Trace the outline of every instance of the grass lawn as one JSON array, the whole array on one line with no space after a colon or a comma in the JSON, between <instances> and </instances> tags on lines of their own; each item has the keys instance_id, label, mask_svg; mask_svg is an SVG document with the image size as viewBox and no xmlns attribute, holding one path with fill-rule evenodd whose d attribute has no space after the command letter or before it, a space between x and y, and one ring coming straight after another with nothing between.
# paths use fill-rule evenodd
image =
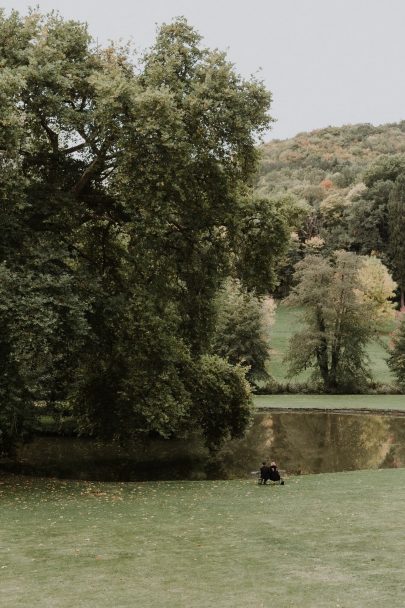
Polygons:
<instances>
[{"instance_id":1,"label":"grass lawn","mask_svg":"<svg viewBox=\"0 0 405 608\"><path fill-rule=\"evenodd\" d=\"M253 480L210 482L171 482L108 484L21 478L3 478L0 487L1 528L0 561L0 605L4 608L134 608L247 608L274 607L281 608L362 608L403 608L405 585L405 536L403 532L403 507L405 500L405 469L303 476L290 478L284 487L258 487Z\"/></svg>"},{"instance_id":2,"label":"grass lawn","mask_svg":"<svg viewBox=\"0 0 405 608\"><path fill-rule=\"evenodd\" d=\"M332 410L337 409L397 410L401 410L405 411L405 395L324 395L282 394L280 395L258 395L254 396L254 403L257 408L265 407L278 408L312 408Z\"/></svg>"},{"instance_id":3,"label":"grass lawn","mask_svg":"<svg viewBox=\"0 0 405 608\"><path fill-rule=\"evenodd\" d=\"M276 381L282 382L286 380L286 373L287 369L283 359L288 349L289 341L292 334L300 330L299 315L299 311L280 304L276 308L275 321L271 333L271 358L269 367L269 371ZM386 362L387 353L384 347L378 341L370 344L367 350L370 357L374 380L383 383L389 383L393 381L393 376L390 371ZM305 382L309 377L311 372L304 372L292 380L294 382ZM388 344L389 338L389 334L382 336L384 343Z\"/></svg>"}]
</instances>

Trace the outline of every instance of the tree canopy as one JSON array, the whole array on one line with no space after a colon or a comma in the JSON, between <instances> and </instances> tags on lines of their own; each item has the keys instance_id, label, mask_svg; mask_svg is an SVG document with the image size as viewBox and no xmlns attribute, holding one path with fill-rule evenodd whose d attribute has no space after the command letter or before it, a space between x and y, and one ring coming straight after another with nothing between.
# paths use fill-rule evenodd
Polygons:
<instances>
[{"instance_id":1,"label":"tree canopy","mask_svg":"<svg viewBox=\"0 0 405 608\"><path fill-rule=\"evenodd\" d=\"M228 280L218 296L218 312L213 341L213 351L233 364L247 368L247 378L254 385L270 379L266 366L270 356L269 348L270 338L270 327L273 321L275 305L271 298L259 299L252 294L241 289L239 282Z\"/></svg>"},{"instance_id":2,"label":"tree canopy","mask_svg":"<svg viewBox=\"0 0 405 608\"><path fill-rule=\"evenodd\" d=\"M284 216L266 198L254 199L251 184L258 157L256 141L269 125L270 94L258 80L241 78L223 53L203 48L199 34L182 18L161 27L152 48L143 57L134 57L127 46L97 47L84 25L53 14L44 17L33 10L28 16L0 13L0 213L3 229L0 236L0 366L2 370L1 407L11 434L22 430L35 401L63 402L74 411L80 431L110 438L153 432L168 437L193 427L196 421L211 432L207 417L231 407L235 420L221 426L220 437L240 432L246 423L249 391L241 373L224 361L210 359L208 353L214 323L216 293L227 276L239 277L246 288L261 295L275 287L277 262L289 238ZM201 376L207 375L207 394L203 396Z\"/></svg>"},{"instance_id":3,"label":"tree canopy","mask_svg":"<svg viewBox=\"0 0 405 608\"><path fill-rule=\"evenodd\" d=\"M377 338L379 332L389 318L393 318L393 309L390 301L395 285L388 272L380 260L343 251L337 251L329 258L318 255L307 255L296 267L295 279L296 284L286 301L291 305L300 307L302 311L303 328L292 337L288 354L286 359L290 367L290 375L294 376L305 369L312 369L314 378L321 380L325 389L332 392L343 392L364 389L371 378L366 348L369 341Z\"/></svg>"},{"instance_id":4,"label":"tree canopy","mask_svg":"<svg viewBox=\"0 0 405 608\"><path fill-rule=\"evenodd\" d=\"M396 378L399 385L404 392L405 388L405 316L403 315L394 337L392 348L388 363Z\"/></svg>"},{"instance_id":5,"label":"tree canopy","mask_svg":"<svg viewBox=\"0 0 405 608\"><path fill-rule=\"evenodd\" d=\"M368 124L350 125L321 129L308 133L302 133L289 140L271 142L261 147L262 157L256 183L258 194L296 196L310 207L310 212L303 216L301 224L297 226L297 239L291 248L288 262L281 272L280 295L287 295L290 288L292 262L304 258L307 243L316 237L322 239L324 255L329 256L334 251L342 249L365 255L377 255L389 269L398 283L399 301L404 307L403 250L403 208L401 184L405 174L405 121L395 124L389 124L376 127Z\"/></svg>"}]
</instances>

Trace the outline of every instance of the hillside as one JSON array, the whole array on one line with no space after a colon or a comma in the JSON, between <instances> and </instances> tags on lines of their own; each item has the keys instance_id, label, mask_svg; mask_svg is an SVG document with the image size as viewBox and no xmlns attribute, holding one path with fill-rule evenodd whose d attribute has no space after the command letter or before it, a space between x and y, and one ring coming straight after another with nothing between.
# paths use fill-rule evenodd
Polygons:
<instances>
[{"instance_id":1,"label":"hillside","mask_svg":"<svg viewBox=\"0 0 405 608\"><path fill-rule=\"evenodd\" d=\"M399 123L376 126L362 124L327 128L300 134L289 140L276 140L263 145L261 162L256 184L258 194L273 199L276 204L284 204L285 208L300 209L301 215L293 226L292 237L289 249L278 268L279 284L273 294L277 300L283 300L291 292L296 264L310 254L318 254L327 260L337 250L346 250L353 255L376 256L385 266L386 276L392 275L397 284L395 295L389 295L398 307L404 302L403 248L396 245L394 227L402 220L405 201L396 194L396 208L388 203L393 200L392 193L399 192L397 182L405 177L405 120ZM277 382L287 383L285 358L291 336L301 329L299 320L291 309L280 305L277 311L271 338L272 353L269 372ZM386 346L389 341L391 327L378 340L369 342L367 350L375 383L389 384L395 381L388 367ZM309 371L295 377L293 382L306 382L310 375ZM382 279L376 279L376 285L382 286ZM398 208L394 221L392 213ZM367 279L373 281L371 273Z\"/></svg>"},{"instance_id":2,"label":"hillside","mask_svg":"<svg viewBox=\"0 0 405 608\"><path fill-rule=\"evenodd\" d=\"M322 190L327 189L330 180L335 188L346 188L360 181L364 170L382 154L405 154L405 120L399 123L376 126L368 124L347 125L340 127L330 127L296 135L293 139L275 140L261 146L262 156L257 183L258 193L265 194L275 193L288 189L302 195L311 203L314 197L322 199ZM321 188L318 197L314 188Z\"/></svg>"},{"instance_id":3,"label":"hillside","mask_svg":"<svg viewBox=\"0 0 405 608\"><path fill-rule=\"evenodd\" d=\"M256 180L257 195L275 199L293 210L300 209L301 216L295 224L294 239L286 257L281 263L279 269L280 285L274 294L279 300L288 295L295 264L309 252L322 252L327 255L336 250L345 250L364 255L376 254L386 265L398 283L400 258L393 258L389 249L388 200L396 180L405 170L405 122L376 126L368 124L348 125L341 127L330 127L300 134L289 140L275 140L261 146L261 160ZM405 293L405 286L401 284L398 292Z\"/></svg>"}]
</instances>

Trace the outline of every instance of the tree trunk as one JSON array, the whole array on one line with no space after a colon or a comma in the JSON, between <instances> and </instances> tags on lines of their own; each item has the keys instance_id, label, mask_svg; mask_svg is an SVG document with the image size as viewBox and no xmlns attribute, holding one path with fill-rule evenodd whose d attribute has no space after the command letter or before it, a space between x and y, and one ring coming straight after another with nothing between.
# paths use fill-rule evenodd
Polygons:
<instances>
[{"instance_id":1,"label":"tree trunk","mask_svg":"<svg viewBox=\"0 0 405 608\"><path fill-rule=\"evenodd\" d=\"M323 317L321 311L318 309L316 313L316 317L319 331L321 334L320 344L316 350L316 356L322 379L324 383L325 387L328 387L330 382L329 374L327 341L325 335L325 325Z\"/></svg>"}]
</instances>

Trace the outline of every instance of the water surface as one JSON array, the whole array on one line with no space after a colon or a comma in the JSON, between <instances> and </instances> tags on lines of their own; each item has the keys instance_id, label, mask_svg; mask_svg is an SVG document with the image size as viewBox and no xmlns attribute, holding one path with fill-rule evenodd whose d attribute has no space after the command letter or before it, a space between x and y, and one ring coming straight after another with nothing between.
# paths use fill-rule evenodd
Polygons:
<instances>
[{"instance_id":1,"label":"water surface","mask_svg":"<svg viewBox=\"0 0 405 608\"><path fill-rule=\"evenodd\" d=\"M287 413L263 412L255 416L254 423L245 439L231 444L226 457L230 468L232 459L236 470L242 470L244 461L250 466L263 460L275 460L280 467L293 474L333 472L362 469L401 467L405 465L405 417L359 413L355 414L339 414L331 412L296 412Z\"/></svg>"},{"instance_id":2,"label":"water surface","mask_svg":"<svg viewBox=\"0 0 405 608\"><path fill-rule=\"evenodd\" d=\"M228 442L215 457L210 456L200 437L196 436L183 441L150 441L123 446L102 443L82 438L41 436L20 448L15 461L2 466L11 470L31 474L84 479L129 481L134 480L227 478L247 478L258 468L263 460L275 460L286 474L302 474L347 471L361 469L391 468L405 466L405 416L358 413L306 412L297 410L292 412L273 412L263 411L255 415L253 424L244 439Z\"/></svg>"}]
</instances>

